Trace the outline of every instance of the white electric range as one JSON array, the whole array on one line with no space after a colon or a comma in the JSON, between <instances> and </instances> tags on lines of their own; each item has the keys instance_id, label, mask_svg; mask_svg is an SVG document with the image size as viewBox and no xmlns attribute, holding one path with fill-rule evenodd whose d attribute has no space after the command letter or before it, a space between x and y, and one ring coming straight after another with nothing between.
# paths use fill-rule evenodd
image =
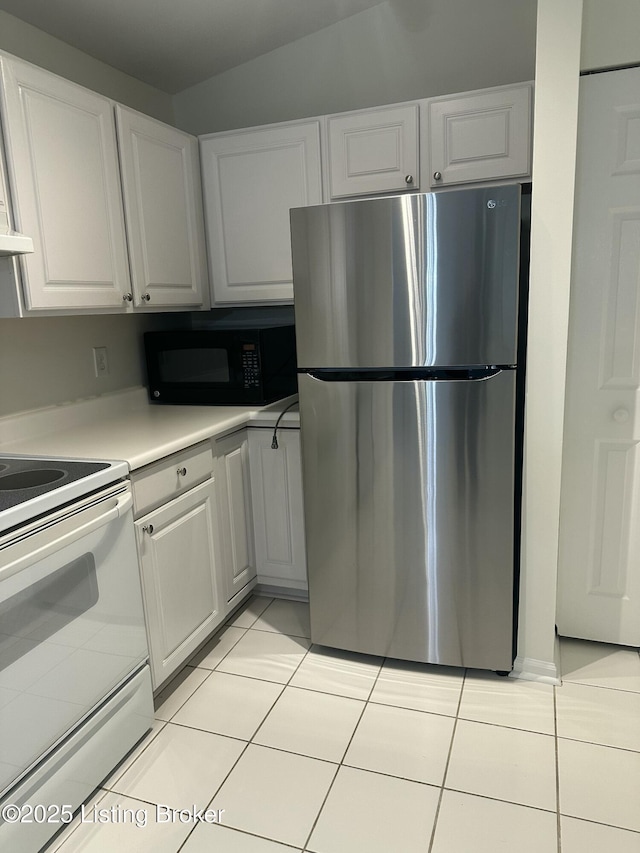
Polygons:
<instances>
[{"instance_id":1,"label":"white electric range","mask_svg":"<svg viewBox=\"0 0 640 853\"><path fill-rule=\"evenodd\" d=\"M23 853L35 853L70 820L75 811L151 726L154 711L133 522L131 493L126 462L0 456L0 848Z\"/></svg>"}]
</instances>

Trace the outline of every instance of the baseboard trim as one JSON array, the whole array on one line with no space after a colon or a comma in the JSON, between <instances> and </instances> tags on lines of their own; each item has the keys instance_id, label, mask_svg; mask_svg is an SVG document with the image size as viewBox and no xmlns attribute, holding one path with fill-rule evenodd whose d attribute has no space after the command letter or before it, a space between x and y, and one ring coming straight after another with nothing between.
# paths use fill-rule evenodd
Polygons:
<instances>
[{"instance_id":1,"label":"baseboard trim","mask_svg":"<svg viewBox=\"0 0 640 853\"><path fill-rule=\"evenodd\" d=\"M530 681L555 685L561 685L560 674L560 669L557 660L549 661L517 656L514 662L513 669L509 677Z\"/></svg>"},{"instance_id":2,"label":"baseboard trim","mask_svg":"<svg viewBox=\"0 0 640 853\"><path fill-rule=\"evenodd\" d=\"M290 587L284 586L271 585L262 583L258 583L254 589L254 594L259 595L286 599L296 601L308 601L308 593L307 589L295 589Z\"/></svg>"}]
</instances>

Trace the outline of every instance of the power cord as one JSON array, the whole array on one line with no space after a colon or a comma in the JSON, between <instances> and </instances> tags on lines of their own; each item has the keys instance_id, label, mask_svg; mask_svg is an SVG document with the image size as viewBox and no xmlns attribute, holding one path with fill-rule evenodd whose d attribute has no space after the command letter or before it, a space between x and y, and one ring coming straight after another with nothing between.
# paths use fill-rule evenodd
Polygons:
<instances>
[{"instance_id":1,"label":"power cord","mask_svg":"<svg viewBox=\"0 0 640 853\"><path fill-rule=\"evenodd\" d=\"M271 446L271 449L277 450L279 446L277 439L277 431L281 420L284 414L290 409L294 406L298 404L298 400L295 400L282 410L277 420L274 428Z\"/></svg>"}]
</instances>

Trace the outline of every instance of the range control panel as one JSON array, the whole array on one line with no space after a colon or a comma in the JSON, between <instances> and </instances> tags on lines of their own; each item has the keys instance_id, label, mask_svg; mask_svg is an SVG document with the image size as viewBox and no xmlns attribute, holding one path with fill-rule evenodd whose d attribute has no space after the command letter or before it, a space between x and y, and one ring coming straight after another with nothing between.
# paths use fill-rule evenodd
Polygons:
<instances>
[{"instance_id":1,"label":"range control panel","mask_svg":"<svg viewBox=\"0 0 640 853\"><path fill-rule=\"evenodd\" d=\"M243 345L242 354L242 365L244 381L244 388L260 387L260 372L257 348L255 344L248 343Z\"/></svg>"}]
</instances>

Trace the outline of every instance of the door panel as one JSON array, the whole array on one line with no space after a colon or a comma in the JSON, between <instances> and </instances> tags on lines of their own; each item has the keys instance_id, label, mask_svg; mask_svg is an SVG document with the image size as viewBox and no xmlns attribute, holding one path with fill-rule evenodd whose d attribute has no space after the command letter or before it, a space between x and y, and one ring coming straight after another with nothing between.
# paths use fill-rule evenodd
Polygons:
<instances>
[{"instance_id":1,"label":"door panel","mask_svg":"<svg viewBox=\"0 0 640 853\"><path fill-rule=\"evenodd\" d=\"M640 68L591 75L581 79L574 235L561 500L557 626L561 635L636 646L640 645L640 534L636 520L640 509L640 478L638 389L640 384L640 86Z\"/></svg>"},{"instance_id":2,"label":"door panel","mask_svg":"<svg viewBox=\"0 0 640 853\"><path fill-rule=\"evenodd\" d=\"M291 215L298 363L299 368L454 366L481 364L510 365L516 362L516 335L520 218L520 187L508 186L387 198L295 209Z\"/></svg>"},{"instance_id":3,"label":"door panel","mask_svg":"<svg viewBox=\"0 0 640 853\"><path fill-rule=\"evenodd\" d=\"M209 258L214 303L279 302L292 300L291 243L288 211L294 207L322 202L319 122L310 121L270 128L201 137L202 172Z\"/></svg>"},{"instance_id":4,"label":"door panel","mask_svg":"<svg viewBox=\"0 0 640 853\"><path fill-rule=\"evenodd\" d=\"M429 105L431 185L435 186L523 175L529 173L530 145L531 88L527 85L465 96L432 101Z\"/></svg>"},{"instance_id":5,"label":"door panel","mask_svg":"<svg viewBox=\"0 0 640 853\"><path fill-rule=\"evenodd\" d=\"M137 306L199 306L208 301L208 278L206 263L198 142L196 138L117 104L116 116L123 175L124 198L132 263L134 296Z\"/></svg>"},{"instance_id":6,"label":"door panel","mask_svg":"<svg viewBox=\"0 0 640 853\"><path fill-rule=\"evenodd\" d=\"M505 371L482 381L380 382L323 382L304 375L299 376L305 496L305 514L312 635L313 642L345 649L414 660L508 670L512 662L512 642L514 515L514 423L515 371Z\"/></svg>"},{"instance_id":7,"label":"door panel","mask_svg":"<svg viewBox=\"0 0 640 853\"><path fill-rule=\"evenodd\" d=\"M419 185L418 162L418 106L414 104L364 111L327 117L327 128L330 196L336 198L376 193L414 190Z\"/></svg>"},{"instance_id":8,"label":"door panel","mask_svg":"<svg viewBox=\"0 0 640 853\"><path fill-rule=\"evenodd\" d=\"M5 142L8 150L17 228L33 238L36 251L20 260L29 308L116 308L124 310L123 294L129 290L129 274L112 102L47 72L21 62L2 58Z\"/></svg>"}]
</instances>

